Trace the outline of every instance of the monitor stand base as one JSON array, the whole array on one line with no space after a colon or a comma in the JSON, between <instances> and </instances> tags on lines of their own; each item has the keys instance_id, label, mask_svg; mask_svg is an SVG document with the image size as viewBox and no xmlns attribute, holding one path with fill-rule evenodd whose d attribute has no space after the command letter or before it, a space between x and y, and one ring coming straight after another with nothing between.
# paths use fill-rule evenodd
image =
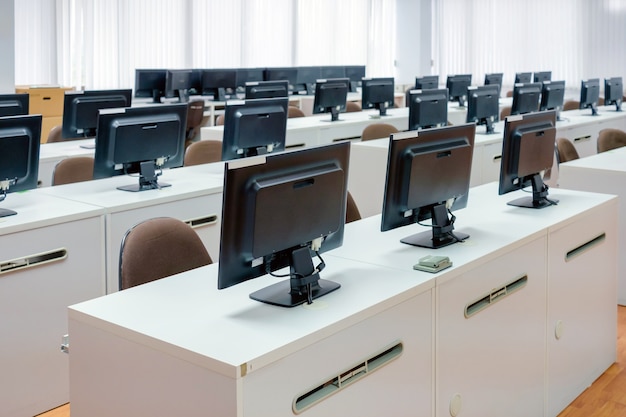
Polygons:
<instances>
[{"instance_id":1,"label":"monitor stand base","mask_svg":"<svg viewBox=\"0 0 626 417\"><path fill-rule=\"evenodd\" d=\"M13 210L5 209L0 209L0 218L9 216L18 214L14 211Z\"/></svg>"},{"instance_id":2,"label":"monitor stand base","mask_svg":"<svg viewBox=\"0 0 626 417\"><path fill-rule=\"evenodd\" d=\"M308 298L307 293L295 293L291 291L291 287L290 280L288 279L258 290L250 294L251 299L273 305L284 307L294 307L306 303ZM321 279L316 283L311 285L312 295L312 299L318 298L340 288L340 284L335 282Z\"/></svg>"},{"instance_id":3,"label":"monitor stand base","mask_svg":"<svg viewBox=\"0 0 626 417\"><path fill-rule=\"evenodd\" d=\"M409 244L409 245L433 249L437 249L443 247L468 239L469 235L464 233L452 232L447 233L435 239L431 231L424 232L409 236L401 239L401 243Z\"/></svg>"}]
</instances>

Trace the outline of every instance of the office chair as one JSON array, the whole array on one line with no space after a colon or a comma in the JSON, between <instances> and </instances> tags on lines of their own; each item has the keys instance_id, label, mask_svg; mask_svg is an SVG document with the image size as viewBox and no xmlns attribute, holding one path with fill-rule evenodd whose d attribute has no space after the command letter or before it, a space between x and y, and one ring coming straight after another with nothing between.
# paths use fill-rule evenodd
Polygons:
<instances>
[{"instance_id":1,"label":"office chair","mask_svg":"<svg viewBox=\"0 0 626 417\"><path fill-rule=\"evenodd\" d=\"M189 145L185 151L183 166L189 166L221 161L222 151L222 142L217 140L200 140Z\"/></svg>"},{"instance_id":2,"label":"office chair","mask_svg":"<svg viewBox=\"0 0 626 417\"><path fill-rule=\"evenodd\" d=\"M503 107L500 112L500 121L505 120L505 118L511 114L512 106L505 106L507 107Z\"/></svg>"},{"instance_id":3,"label":"office chair","mask_svg":"<svg viewBox=\"0 0 626 417\"><path fill-rule=\"evenodd\" d=\"M306 117L304 116L306 116L304 112L299 108L294 106L288 106L288 118Z\"/></svg>"},{"instance_id":4,"label":"office chair","mask_svg":"<svg viewBox=\"0 0 626 417\"><path fill-rule=\"evenodd\" d=\"M215 120L215 126L219 126L224 125L225 117L225 115L224 114L219 114Z\"/></svg>"},{"instance_id":5,"label":"office chair","mask_svg":"<svg viewBox=\"0 0 626 417\"><path fill-rule=\"evenodd\" d=\"M361 140L363 141L382 138L389 138L390 134L399 132L395 126L385 123L374 123L365 127L362 133Z\"/></svg>"},{"instance_id":6,"label":"office chair","mask_svg":"<svg viewBox=\"0 0 626 417\"><path fill-rule=\"evenodd\" d=\"M597 140L597 151L598 153L607 151L621 147L626 146L626 132L619 129L611 128L601 129Z\"/></svg>"},{"instance_id":7,"label":"office chair","mask_svg":"<svg viewBox=\"0 0 626 417\"><path fill-rule=\"evenodd\" d=\"M350 192L348 192L347 195L346 219L346 223L350 223L350 222L359 220L362 218L358 209L358 207L352 196Z\"/></svg>"},{"instance_id":8,"label":"office chair","mask_svg":"<svg viewBox=\"0 0 626 417\"><path fill-rule=\"evenodd\" d=\"M203 243L195 231L185 222L169 217L147 219L128 230L122 240L120 251L119 266L119 288L122 290L176 274L206 265L211 264L212 260Z\"/></svg>"},{"instance_id":9,"label":"office chair","mask_svg":"<svg viewBox=\"0 0 626 417\"><path fill-rule=\"evenodd\" d=\"M46 142L47 143L61 142L65 140L62 136L62 127L61 125L57 125L52 128L48 134Z\"/></svg>"},{"instance_id":10,"label":"office chair","mask_svg":"<svg viewBox=\"0 0 626 417\"><path fill-rule=\"evenodd\" d=\"M573 143L569 139L565 138L558 138L556 141L557 155L557 159L558 163L566 162L577 159L580 157Z\"/></svg>"},{"instance_id":11,"label":"office chair","mask_svg":"<svg viewBox=\"0 0 626 417\"><path fill-rule=\"evenodd\" d=\"M87 181L93 179L94 162L94 158L90 156L76 156L74 157L69 157L62 160L55 165L52 178L52 186Z\"/></svg>"},{"instance_id":12,"label":"office chair","mask_svg":"<svg viewBox=\"0 0 626 417\"><path fill-rule=\"evenodd\" d=\"M187 124L186 131L186 135L187 147L191 143L198 134L199 133L199 129L202 124L204 116L204 100L195 100L188 103Z\"/></svg>"},{"instance_id":13,"label":"office chair","mask_svg":"<svg viewBox=\"0 0 626 417\"><path fill-rule=\"evenodd\" d=\"M346 112L358 112L362 111L362 108L360 104L356 102L352 101L347 101L346 104Z\"/></svg>"},{"instance_id":14,"label":"office chair","mask_svg":"<svg viewBox=\"0 0 626 417\"><path fill-rule=\"evenodd\" d=\"M573 100L566 100L563 105L563 111L574 110L575 110L579 109L580 103L579 101Z\"/></svg>"}]
</instances>

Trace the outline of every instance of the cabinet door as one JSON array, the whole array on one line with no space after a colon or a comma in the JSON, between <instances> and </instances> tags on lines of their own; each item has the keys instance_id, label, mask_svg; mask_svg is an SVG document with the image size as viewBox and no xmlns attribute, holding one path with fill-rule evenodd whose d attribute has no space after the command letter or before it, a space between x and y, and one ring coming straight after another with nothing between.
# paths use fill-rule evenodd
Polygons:
<instances>
[{"instance_id":1,"label":"cabinet door","mask_svg":"<svg viewBox=\"0 0 626 417\"><path fill-rule=\"evenodd\" d=\"M428 291L308 346L291 355L278 359L275 363L250 373L243 378L243 415L247 417L292 417L297 413L305 417L324 416L350 416L369 417L392 416L432 416L433 339L432 292ZM336 377L344 381L339 384ZM310 398L302 399L308 393ZM362 365L366 362L367 371Z\"/></svg>"},{"instance_id":2,"label":"cabinet door","mask_svg":"<svg viewBox=\"0 0 626 417\"><path fill-rule=\"evenodd\" d=\"M574 222L549 234L548 262L549 266L547 328L547 374L548 416L555 416L574 399L616 360L617 320L617 237L617 204L605 204Z\"/></svg>"},{"instance_id":3,"label":"cabinet door","mask_svg":"<svg viewBox=\"0 0 626 417\"><path fill-rule=\"evenodd\" d=\"M436 416L515 416L522 417L543 415L544 402L545 338L546 238L542 237L499 256L443 284L438 287L436 322Z\"/></svg>"}]
</instances>

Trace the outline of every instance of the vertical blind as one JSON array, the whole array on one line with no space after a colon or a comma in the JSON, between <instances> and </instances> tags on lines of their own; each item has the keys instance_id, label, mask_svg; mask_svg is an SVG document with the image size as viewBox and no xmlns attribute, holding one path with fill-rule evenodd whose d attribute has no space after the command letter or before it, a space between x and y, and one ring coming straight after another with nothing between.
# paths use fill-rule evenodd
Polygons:
<instances>
[{"instance_id":1,"label":"vertical blind","mask_svg":"<svg viewBox=\"0 0 626 417\"><path fill-rule=\"evenodd\" d=\"M368 65L369 76L393 74L391 41L394 33L394 0L159 0L21 0L15 4L16 37L16 84L55 84L92 89L117 88L131 88L134 83L134 69L139 68L214 68L316 65ZM375 42L370 39L371 33L377 34Z\"/></svg>"}]
</instances>

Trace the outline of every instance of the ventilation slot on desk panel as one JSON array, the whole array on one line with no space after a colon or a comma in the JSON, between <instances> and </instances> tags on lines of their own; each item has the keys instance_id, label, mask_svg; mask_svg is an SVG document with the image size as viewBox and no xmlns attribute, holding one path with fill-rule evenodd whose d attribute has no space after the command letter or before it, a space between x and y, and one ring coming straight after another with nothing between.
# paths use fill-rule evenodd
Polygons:
<instances>
[{"instance_id":1,"label":"ventilation slot on desk panel","mask_svg":"<svg viewBox=\"0 0 626 417\"><path fill-rule=\"evenodd\" d=\"M0 261L0 274L3 274L20 270L27 268L36 266L65 259L67 256L67 249L56 249L51 251L5 261Z\"/></svg>"},{"instance_id":2,"label":"ventilation slot on desk panel","mask_svg":"<svg viewBox=\"0 0 626 417\"><path fill-rule=\"evenodd\" d=\"M590 249L598 244L602 243L606 239L606 235L607 234L603 233L585 243L567 252L565 258L566 262L571 260L577 256L581 254L587 250Z\"/></svg>"},{"instance_id":3,"label":"ventilation slot on desk panel","mask_svg":"<svg viewBox=\"0 0 626 417\"><path fill-rule=\"evenodd\" d=\"M196 228L213 224L217 223L217 215L210 215L208 216L202 217L185 221L185 222L193 228Z\"/></svg>"},{"instance_id":4,"label":"ventilation slot on desk panel","mask_svg":"<svg viewBox=\"0 0 626 417\"><path fill-rule=\"evenodd\" d=\"M469 318L479 312L496 302L524 287L527 283L528 278L526 274L501 287L495 289L479 299L467 305L465 309L465 317Z\"/></svg>"},{"instance_id":5,"label":"ventilation slot on desk panel","mask_svg":"<svg viewBox=\"0 0 626 417\"><path fill-rule=\"evenodd\" d=\"M364 377L400 356L403 350L402 343L398 343L383 351L348 369L342 371L296 398L293 403L292 408L294 413L300 413L341 390L351 384Z\"/></svg>"}]
</instances>

